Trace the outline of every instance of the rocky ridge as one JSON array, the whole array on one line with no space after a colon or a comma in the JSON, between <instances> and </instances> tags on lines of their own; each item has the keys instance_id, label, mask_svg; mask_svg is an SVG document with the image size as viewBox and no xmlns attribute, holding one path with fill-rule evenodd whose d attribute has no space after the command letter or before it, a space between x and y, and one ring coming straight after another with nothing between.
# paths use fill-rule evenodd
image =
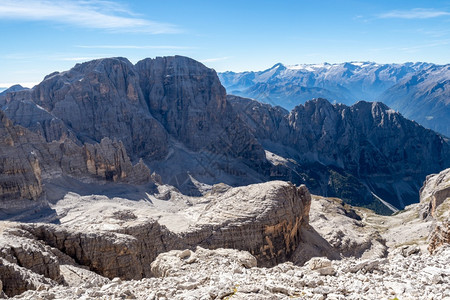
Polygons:
<instances>
[{"instance_id":1,"label":"rocky ridge","mask_svg":"<svg viewBox=\"0 0 450 300\"><path fill-rule=\"evenodd\" d=\"M332 104L323 99L314 99L296 107L290 113L279 107L275 107L252 100L229 95L229 100L260 142L268 152L268 158L277 168L272 169L278 178L306 184L313 193L344 198L350 205L367 206L380 212L383 206L377 198L381 198L400 209L419 200L418 192L426 175L450 166L450 148L447 140L411 121L379 102L372 103L361 101L349 107L341 104ZM435 153L424 161L425 153Z\"/></svg>"},{"instance_id":2,"label":"rocky ridge","mask_svg":"<svg viewBox=\"0 0 450 300\"><path fill-rule=\"evenodd\" d=\"M237 299L376 299L380 298L419 299L447 299L450 295L447 287L450 283L448 270L441 268L449 263L450 250L446 246L435 256L415 254L405 257L399 253L394 254L388 259L330 261L326 259L311 260L308 264L302 267L295 266L291 263L285 263L272 268L255 268L255 259L247 252L226 249L208 250L198 247L195 252L187 251L173 251L161 254L153 264L152 268L158 276L137 281L123 281L117 278L102 286L91 284L85 284L77 288L70 288L59 286L43 291L29 291L15 298L20 299L30 299L34 297L51 297L55 299L64 299L64 297L94 297L101 300L116 297L142 299L226 299L230 297ZM332 275L322 271L326 268L332 269Z\"/></svg>"},{"instance_id":3,"label":"rocky ridge","mask_svg":"<svg viewBox=\"0 0 450 300\"><path fill-rule=\"evenodd\" d=\"M435 222L433 230L429 238L430 243L428 249L430 252L434 252L439 246L450 243L450 169L446 169L438 174L433 174L428 176L422 189L421 192L422 217L434 220Z\"/></svg>"},{"instance_id":4,"label":"rocky ridge","mask_svg":"<svg viewBox=\"0 0 450 300\"><path fill-rule=\"evenodd\" d=\"M323 64L287 66L279 63L266 70L258 72L246 72L238 73L230 72L218 73L222 83L230 94L251 98L274 106L278 105L290 110L296 106L314 98L325 98L333 102L351 105L361 100L382 102L394 109L399 111L408 118L415 120L425 127L439 132L450 137L450 129L446 121L449 116L449 65L436 65L428 63L380 64L371 62L349 62L340 64Z\"/></svg>"}]
</instances>

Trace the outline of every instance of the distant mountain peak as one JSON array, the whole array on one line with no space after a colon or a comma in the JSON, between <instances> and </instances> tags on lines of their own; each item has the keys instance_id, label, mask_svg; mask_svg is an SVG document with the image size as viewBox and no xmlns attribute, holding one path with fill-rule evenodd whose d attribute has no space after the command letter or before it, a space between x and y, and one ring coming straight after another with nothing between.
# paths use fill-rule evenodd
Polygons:
<instances>
[{"instance_id":1,"label":"distant mountain peak","mask_svg":"<svg viewBox=\"0 0 450 300\"><path fill-rule=\"evenodd\" d=\"M15 84L1 92L0 95L5 94L11 92L17 92L19 91L29 89L24 87L19 84Z\"/></svg>"}]
</instances>

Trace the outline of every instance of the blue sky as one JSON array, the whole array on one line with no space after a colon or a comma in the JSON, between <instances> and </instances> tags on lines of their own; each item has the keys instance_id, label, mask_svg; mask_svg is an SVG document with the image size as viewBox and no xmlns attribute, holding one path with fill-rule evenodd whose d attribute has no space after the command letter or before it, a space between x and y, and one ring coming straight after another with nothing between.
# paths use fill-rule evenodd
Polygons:
<instances>
[{"instance_id":1,"label":"blue sky","mask_svg":"<svg viewBox=\"0 0 450 300\"><path fill-rule=\"evenodd\" d=\"M450 63L450 1L384 1L326 1L280 0L276 1L230 0L226 1L210 0L105 1L101 0L88 1L62 0L58 1L36 0L0 0L0 87L18 83L30 86L41 81L46 74L69 69L76 63L102 57L123 56L128 58L134 63L143 58L177 54L191 57L220 72L227 70L237 71L266 69L278 62L290 64L355 61L373 61L381 63L416 61L424 61L442 64Z\"/></svg>"}]
</instances>

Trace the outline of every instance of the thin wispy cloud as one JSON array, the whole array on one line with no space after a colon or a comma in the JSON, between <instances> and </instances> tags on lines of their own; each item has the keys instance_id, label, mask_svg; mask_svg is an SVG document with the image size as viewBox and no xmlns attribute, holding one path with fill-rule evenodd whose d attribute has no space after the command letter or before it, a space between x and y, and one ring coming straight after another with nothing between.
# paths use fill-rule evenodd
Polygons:
<instances>
[{"instance_id":1,"label":"thin wispy cloud","mask_svg":"<svg viewBox=\"0 0 450 300\"><path fill-rule=\"evenodd\" d=\"M149 49L170 50L180 50L195 49L192 47L179 46L163 45L146 45L142 46L138 45L78 45L77 48L96 49Z\"/></svg>"},{"instance_id":2,"label":"thin wispy cloud","mask_svg":"<svg viewBox=\"0 0 450 300\"><path fill-rule=\"evenodd\" d=\"M378 15L379 18L388 19L386 18L408 19L425 19L441 17L446 16L450 16L450 12L439 10L432 9L414 8L416 9L406 10L395 10L381 14Z\"/></svg>"},{"instance_id":3,"label":"thin wispy cloud","mask_svg":"<svg viewBox=\"0 0 450 300\"><path fill-rule=\"evenodd\" d=\"M406 47L400 48L400 50L413 53L423 49L431 48L448 45L450 44L450 40L441 40L443 41L438 41L432 42L425 44L418 45L409 47Z\"/></svg>"},{"instance_id":4,"label":"thin wispy cloud","mask_svg":"<svg viewBox=\"0 0 450 300\"><path fill-rule=\"evenodd\" d=\"M2 0L0 3L0 18L5 19L10 19L36 21L46 21L55 22L73 25L80 27L99 29L120 32L135 32L155 34L177 33L181 32L180 28L172 24L157 22L145 19L139 16L125 7L115 2L98 0L87 1L81 0L77 1L73 0L52 1L44 0Z\"/></svg>"},{"instance_id":5,"label":"thin wispy cloud","mask_svg":"<svg viewBox=\"0 0 450 300\"><path fill-rule=\"evenodd\" d=\"M232 58L230 57L221 57L217 58L210 58L202 60L201 61L202 63L206 63L215 62L226 60Z\"/></svg>"}]
</instances>

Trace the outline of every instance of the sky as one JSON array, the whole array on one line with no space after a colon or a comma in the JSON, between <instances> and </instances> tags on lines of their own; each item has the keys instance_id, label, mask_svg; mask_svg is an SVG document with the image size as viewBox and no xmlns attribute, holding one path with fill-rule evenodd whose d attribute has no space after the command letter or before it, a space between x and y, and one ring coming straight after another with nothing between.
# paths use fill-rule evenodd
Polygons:
<instances>
[{"instance_id":1,"label":"sky","mask_svg":"<svg viewBox=\"0 0 450 300\"><path fill-rule=\"evenodd\" d=\"M219 72L228 71L264 70L279 62L288 65L314 63L338 63L348 61L372 61L380 63L396 63L424 61L439 64L450 64L450 0L445 1L361 0L356 1L284 0L271 1L265 0L156 0L130 1L108 0L79 1L73 0L0 0L0 87L8 87L17 83L30 87L38 83L50 72L68 70L77 63L97 58L123 56L135 63L143 58L172 55L183 55L196 59Z\"/></svg>"}]
</instances>

